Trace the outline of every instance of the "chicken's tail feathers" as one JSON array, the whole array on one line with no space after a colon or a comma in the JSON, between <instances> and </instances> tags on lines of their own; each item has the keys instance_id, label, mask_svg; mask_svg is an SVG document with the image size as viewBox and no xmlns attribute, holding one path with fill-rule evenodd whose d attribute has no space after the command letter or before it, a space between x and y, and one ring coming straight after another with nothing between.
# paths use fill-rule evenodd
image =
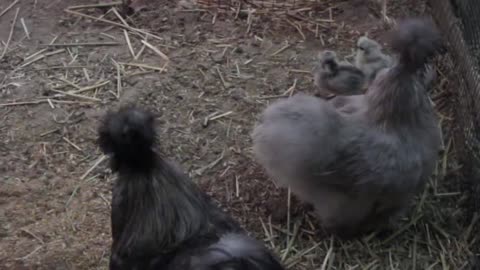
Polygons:
<instances>
[{"instance_id":1,"label":"chicken's tail feathers","mask_svg":"<svg viewBox=\"0 0 480 270\"><path fill-rule=\"evenodd\" d=\"M390 41L392 49L395 52L399 55L399 63L403 69L404 68L411 72L418 70L424 67L425 63L441 49L441 36L433 21L425 18L411 18L399 22L395 30L390 33Z\"/></svg>"},{"instance_id":2,"label":"chicken's tail feathers","mask_svg":"<svg viewBox=\"0 0 480 270\"><path fill-rule=\"evenodd\" d=\"M207 250L199 256L193 257L189 269L216 270L284 270L284 268L275 256L270 253L261 243L245 235L236 233L228 233L220 238L219 242L207 248Z\"/></svg>"},{"instance_id":3,"label":"chicken's tail feathers","mask_svg":"<svg viewBox=\"0 0 480 270\"><path fill-rule=\"evenodd\" d=\"M106 114L98 130L98 143L104 154L112 156L114 163L121 163L121 166L134 167L140 166L144 167L152 163L154 157L153 148L156 141L156 131L154 125L154 117L152 113L144 110L132 105L127 105L116 111L111 111Z\"/></svg>"},{"instance_id":4,"label":"chicken's tail feathers","mask_svg":"<svg viewBox=\"0 0 480 270\"><path fill-rule=\"evenodd\" d=\"M217 263L209 266L204 269L207 270L284 270L280 263L273 259L264 258L261 260L254 258L233 258L228 260Z\"/></svg>"}]
</instances>

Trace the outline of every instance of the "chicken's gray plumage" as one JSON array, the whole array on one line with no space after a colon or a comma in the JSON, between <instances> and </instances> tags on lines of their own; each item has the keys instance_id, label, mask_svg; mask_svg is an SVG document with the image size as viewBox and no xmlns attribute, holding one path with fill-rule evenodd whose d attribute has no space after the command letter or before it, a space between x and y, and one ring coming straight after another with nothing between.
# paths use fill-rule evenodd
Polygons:
<instances>
[{"instance_id":1,"label":"chicken's gray plumage","mask_svg":"<svg viewBox=\"0 0 480 270\"><path fill-rule=\"evenodd\" d=\"M152 269L179 270L282 270L283 268L275 257L260 243L249 237L231 217L218 208L206 194L202 192L176 164L165 159L154 149L157 141L153 118L150 113L134 107L124 107L118 111L107 114L99 130L99 145L103 152L111 157L111 169L119 175L113 186L111 219L112 227L112 246L110 262L110 269L115 270Z\"/></svg>"},{"instance_id":2,"label":"chicken's gray plumage","mask_svg":"<svg viewBox=\"0 0 480 270\"><path fill-rule=\"evenodd\" d=\"M285 186L289 186L300 198L313 204L319 218L325 227L338 235L351 236L377 228L405 209L413 197L424 185L434 167L440 142L438 125L431 105L425 93L425 86L418 72L436 50L438 34L432 26L420 19L411 19L399 24L391 40L393 49L400 57L394 66L380 73L364 95L346 97L335 102L300 94L272 104L263 112L252 134L254 155L270 177Z\"/></svg>"}]
</instances>

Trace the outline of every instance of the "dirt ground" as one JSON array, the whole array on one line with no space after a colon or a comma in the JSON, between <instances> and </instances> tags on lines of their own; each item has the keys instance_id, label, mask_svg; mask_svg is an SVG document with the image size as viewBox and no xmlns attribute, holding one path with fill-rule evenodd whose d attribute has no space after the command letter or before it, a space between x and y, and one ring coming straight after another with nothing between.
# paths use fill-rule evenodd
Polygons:
<instances>
[{"instance_id":1,"label":"dirt ground","mask_svg":"<svg viewBox=\"0 0 480 270\"><path fill-rule=\"evenodd\" d=\"M110 240L110 191L113 179L95 143L98 120L108 110L130 102L142 104L158 114L162 149L173 159L179 162L199 184L250 231L278 253L290 269L467 269L468 260L478 236L472 233L474 221L465 220L461 205L467 195L459 192L456 175L461 166L454 161L454 148L449 139L449 130L445 129L447 150L426 190L412 208L412 216L399 226L400 230L384 238L368 237L353 241L340 241L322 234L307 209L293 198L290 209L287 191L276 188L252 159L250 133L260 111L270 102L290 92L314 92L310 72L316 52L323 48L332 48L348 56L356 39L367 31L372 36L381 40L385 29L370 8L360 1L323 1L310 15L318 21L313 25L297 17L249 15L244 12L216 13L193 6L181 8L173 1L152 0L148 7L122 22L109 8L72 9L81 15L64 12L67 7L98 2L66 0L22 0L0 17L0 52L7 50L0 63L0 269L107 269ZM452 68L447 56L438 60L439 78L434 91L434 99L440 106L444 127L451 125L450 109L442 98L448 97ZM398 0L390 7L395 18L424 12L424 1ZM103 18L116 24L85 18L81 14ZM0 12L14 1L0 2ZM145 38L159 53L140 42ZM10 28L18 9L15 28ZM131 54L126 35L137 58ZM81 46L71 43L88 43Z\"/></svg>"}]
</instances>

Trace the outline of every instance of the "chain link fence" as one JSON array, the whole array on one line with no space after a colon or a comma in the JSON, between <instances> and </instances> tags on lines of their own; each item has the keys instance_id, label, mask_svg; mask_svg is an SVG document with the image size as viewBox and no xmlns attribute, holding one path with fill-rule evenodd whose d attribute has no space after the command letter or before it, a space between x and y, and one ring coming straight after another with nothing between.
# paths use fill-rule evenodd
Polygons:
<instances>
[{"instance_id":1,"label":"chain link fence","mask_svg":"<svg viewBox=\"0 0 480 270\"><path fill-rule=\"evenodd\" d=\"M456 93L455 104L455 125L453 133L458 156L463 166L462 173L465 180L465 191L471 192L471 200L472 214L480 209L480 175L480 78L479 74L480 64L480 2L476 0L429 0L432 15L443 34L449 50L454 66L458 68L455 73L458 89L451 89Z\"/></svg>"}]
</instances>

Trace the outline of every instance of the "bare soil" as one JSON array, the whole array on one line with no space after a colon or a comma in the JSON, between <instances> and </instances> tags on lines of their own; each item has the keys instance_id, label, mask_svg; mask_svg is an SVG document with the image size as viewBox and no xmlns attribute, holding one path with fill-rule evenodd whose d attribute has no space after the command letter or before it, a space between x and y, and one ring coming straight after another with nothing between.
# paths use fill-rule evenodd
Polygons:
<instances>
[{"instance_id":1,"label":"bare soil","mask_svg":"<svg viewBox=\"0 0 480 270\"><path fill-rule=\"evenodd\" d=\"M450 146L425 192L412 208L412 216L399 225L400 231L384 237L375 237L343 242L323 234L306 206L293 197L290 205L286 191L275 187L252 158L250 134L257 116L268 103L292 92L313 92L310 70L318 50L330 47L345 56L349 55L357 38L366 32L382 41L385 30L378 18L372 14L372 8L361 1L325 1L318 5L314 15L326 21L315 27L301 20L278 14L248 16L243 13L204 11L193 5L189 10L180 9L175 1L152 0L146 8L126 19L128 25L152 33L146 40L170 58L169 63L147 46L134 61L121 27L66 13L67 7L95 2L67 0L22 0L0 18L0 53L5 49L17 7L19 11L11 40L0 65L0 269L107 269L110 243L110 192L113 179L95 143L98 121L107 110L132 102L146 106L157 114L162 148L167 155L181 164L197 182L250 231L277 252L291 269L427 269L467 269L468 257L477 236L471 234L472 226L460 207L466 196L458 191L457 174L460 167L456 162L446 127L446 143ZM437 60L440 77L432 95L441 107L445 127L453 125L447 99L453 70L447 55ZM391 17L398 18L424 12L424 2L401 0L390 5ZM122 23L107 7L75 10L88 15ZM137 54L144 47L140 40L146 35L127 30L133 49ZM97 44L81 46L47 46L80 42ZM0 2L0 11L5 9L12 1ZM25 33L21 20L25 22L29 37ZM107 82L91 89L82 88ZM118 87L118 72L122 80ZM76 95L61 94L76 91ZM143 67L128 65L142 63Z\"/></svg>"}]
</instances>

